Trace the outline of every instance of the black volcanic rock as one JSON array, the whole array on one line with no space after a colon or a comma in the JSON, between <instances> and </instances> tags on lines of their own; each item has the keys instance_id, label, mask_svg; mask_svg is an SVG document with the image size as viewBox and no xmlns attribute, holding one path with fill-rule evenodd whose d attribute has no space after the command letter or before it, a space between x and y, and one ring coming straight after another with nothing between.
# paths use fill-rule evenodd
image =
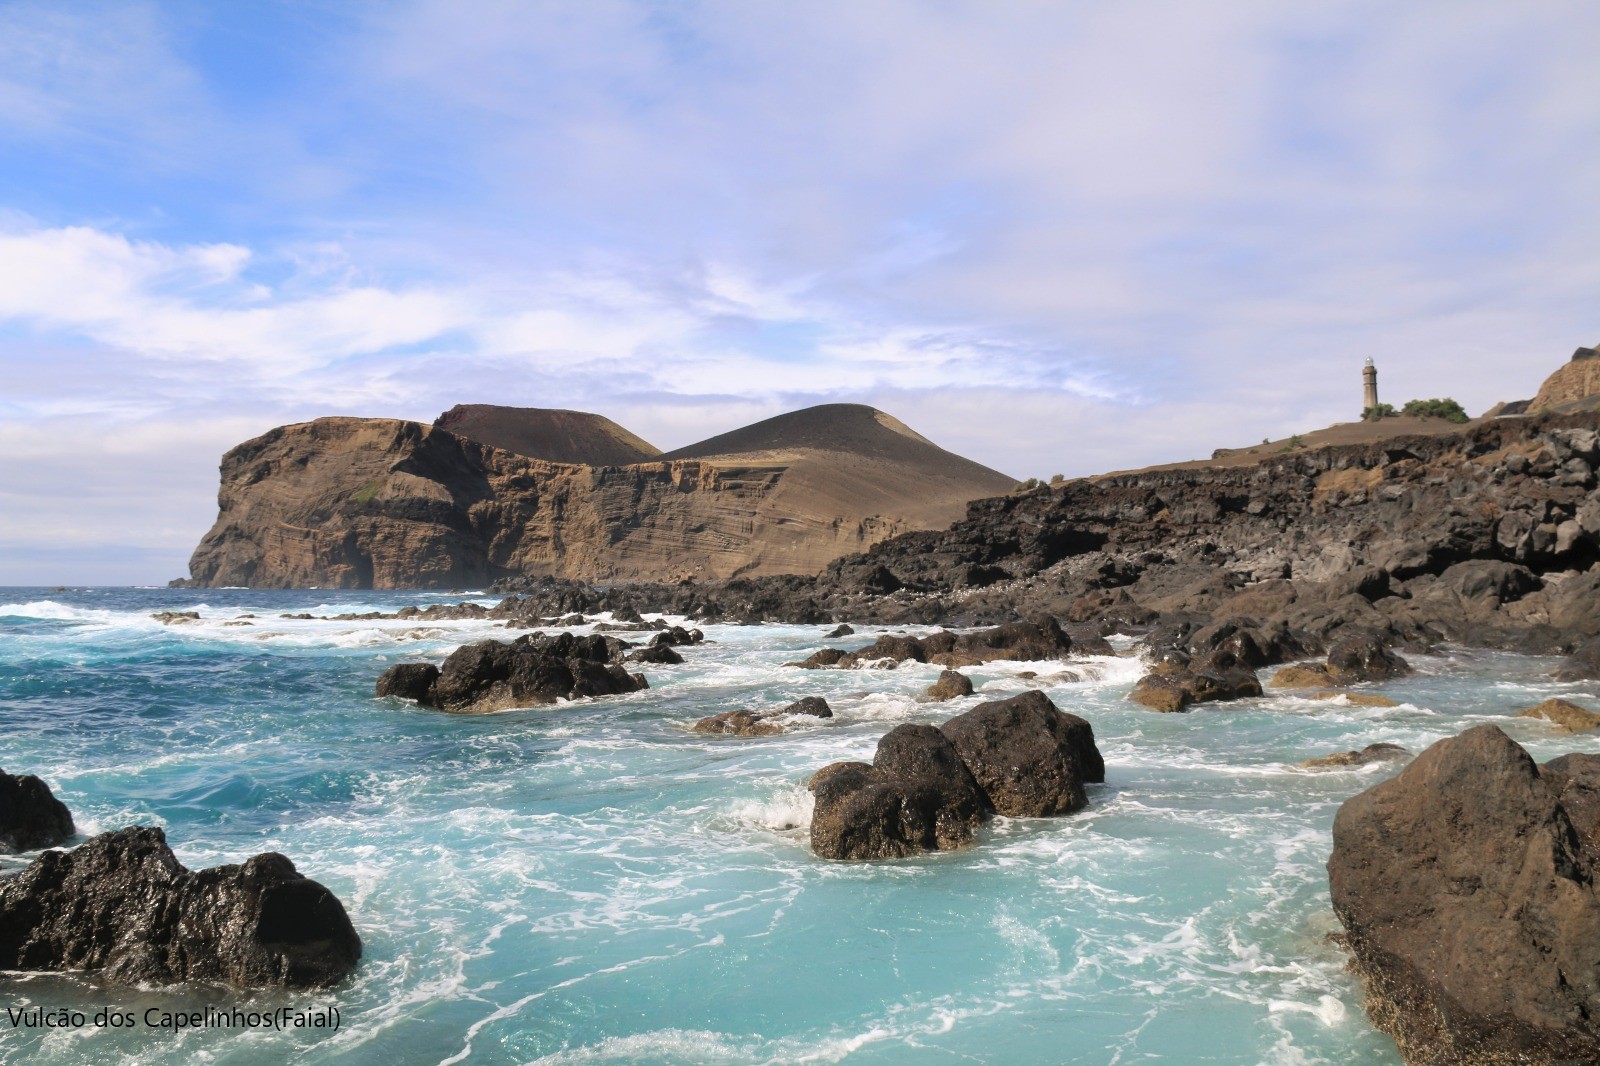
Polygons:
<instances>
[{"instance_id":1,"label":"black volcanic rock","mask_svg":"<svg viewBox=\"0 0 1600 1066\"><path fill-rule=\"evenodd\" d=\"M1088 721L1060 712L1044 694L1035 690L1004 700L985 703L945 723L940 729L949 739L998 814L1014 817L1041 817L1073 813L1088 805L1084 785L1088 780L1103 780L1104 768Z\"/></svg>"},{"instance_id":2,"label":"black volcanic rock","mask_svg":"<svg viewBox=\"0 0 1600 1066\"><path fill-rule=\"evenodd\" d=\"M1395 1039L1407 1063L1417 1065L1600 1063L1600 903L1594 866L1581 843L1565 793L1578 775L1570 765L1541 771L1521 748L1495 726L1483 725L1429 747L1398 775L1344 802L1336 816L1329 872L1332 900L1366 990L1366 1010L1373 1023Z\"/></svg>"},{"instance_id":3,"label":"black volcanic rock","mask_svg":"<svg viewBox=\"0 0 1600 1066\"><path fill-rule=\"evenodd\" d=\"M1105 767L1088 721L1060 712L1044 694L1034 691L1006 700L983 704L941 727L902 725L882 737L873 763L834 763L819 770L808 784L816 799L810 841L820 857L836 859L875 859L901 857L923 851L958 848L970 841L973 829L996 811L1016 817L1067 814L1085 806L1084 783L1104 781Z\"/></svg>"},{"instance_id":4,"label":"black volcanic rock","mask_svg":"<svg viewBox=\"0 0 1600 1066\"><path fill-rule=\"evenodd\" d=\"M17 876L0 880L0 970L87 972L122 984L168 984L187 981L222 982L241 987L323 988L337 984L353 971L361 955L361 943L340 901L322 885L299 875L288 858L270 852L243 863L190 872L178 863L159 828L129 828L97 836L72 851L48 851Z\"/></svg>"},{"instance_id":5,"label":"black volcanic rock","mask_svg":"<svg viewBox=\"0 0 1600 1066\"><path fill-rule=\"evenodd\" d=\"M553 704L558 700L626 693L649 687L641 675L631 674L616 662L627 645L599 634L579 638L566 631L552 637L541 633L527 634L512 642L484 641L463 646L452 653L424 691L428 668L407 663L390 668L377 680L377 695L401 695L427 706L459 713L482 713L511 708ZM670 647L660 646L658 651L673 654Z\"/></svg>"},{"instance_id":6,"label":"black volcanic rock","mask_svg":"<svg viewBox=\"0 0 1600 1066\"><path fill-rule=\"evenodd\" d=\"M965 675L953 670L943 670L936 682L925 691L924 695L932 700L940 702L971 695L974 690L971 680Z\"/></svg>"},{"instance_id":7,"label":"black volcanic rock","mask_svg":"<svg viewBox=\"0 0 1600 1066\"><path fill-rule=\"evenodd\" d=\"M833 712L826 699L810 695L780 709L762 712L743 709L725 712L699 719L692 728L692 732L744 736L765 736L783 732L783 721L791 716L802 715L825 719L833 717Z\"/></svg>"},{"instance_id":8,"label":"black volcanic rock","mask_svg":"<svg viewBox=\"0 0 1600 1066\"><path fill-rule=\"evenodd\" d=\"M0 768L0 852L19 852L54 846L70 839L75 834L75 827L69 810L52 792L44 781L33 775L10 775Z\"/></svg>"},{"instance_id":9,"label":"black volcanic rock","mask_svg":"<svg viewBox=\"0 0 1600 1066\"><path fill-rule=\"evenodd\" d=\"M971 841L973 829L989 815L990 804L944 733L927 725L900 725L881 738L873 764L848 763L826 766L811 779L815 802L811 833L812 848L821 857L835 859L877 859L901 857L924 851L959 848Z\"/></svg>"}]
</instances>

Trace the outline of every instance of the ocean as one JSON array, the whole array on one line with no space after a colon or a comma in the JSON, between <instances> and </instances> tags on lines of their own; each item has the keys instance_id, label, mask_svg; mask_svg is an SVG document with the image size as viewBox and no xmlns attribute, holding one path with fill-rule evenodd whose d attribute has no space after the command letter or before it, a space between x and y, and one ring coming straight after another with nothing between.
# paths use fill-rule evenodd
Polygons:
<instances>
[{"instance_id":1,"label":"ocean","mask_svg":"<svg viewBox=\"0 0 1600 1066\"><path fill-rule=\"evenodd\" d=\"M1555 694L1594 703L1600 686L1551 682L1555 660L1467 650L1412 656L1413 677L1367 688L1401 702L1389 709L1276 695L1163 716L1125 700L1142 664L1125 655L971 668L977 694L941 705L917 700L939 669L912 663L896 670L804 671L781 666L824 646L859 647L890 627L859 626L856 638L824 642L827 626L711 625L681 666L646 666L647 692L468 718L372 697L374 679L394 662L439 661L459 643L513 634L491 622L293 621L280 614L360 612L495 596L399 592L0 588L0 767L46 778L86 835L134 824L161 825L182 863L195 869L277 850L342 898L366 946L349 983L324 994L243 993L221 988L127 989L56 975L0 976L0 1058L9 1063L783 1063L1396 1064L1394 1045L1368 1025L1333 931L1325 871L1336 807L1397 767L1307 772L1301 760L1385 740L1415 750L1481 722L1497 722L1541 760L1600 743L1509 714ZM878 737L899 722L933 722L1032 685L1092 723L1108 769L1084 813L1062 819L995 820L968 850L886 863L835 863L810 854L808 775L832 760L870 759ZM690 734L695 719L727 709L775 707L809 694L826 697L837 717L801 720L782 736L743 739ZM338 1028L270 1030L145 1026L164 1012L280 1008L339 1011ZM135 1026L12 1027L6 1009L135 1013ZM199 611L199 623L166 626L149 617L158 610ZM0 870L25 866L27 855L0 857Z\"/></svg>"}]
</instances>

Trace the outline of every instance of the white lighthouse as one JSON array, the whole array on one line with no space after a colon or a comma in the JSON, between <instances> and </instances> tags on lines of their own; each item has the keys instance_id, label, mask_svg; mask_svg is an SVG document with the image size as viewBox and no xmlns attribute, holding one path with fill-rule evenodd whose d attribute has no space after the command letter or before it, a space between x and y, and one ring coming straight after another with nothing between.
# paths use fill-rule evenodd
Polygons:
<instances>
[{"instance_id":1,"label":"white lighthouse","mask_svg":"<svg viewBox=\"0 0 1600 1066\"><path fill-rule=\"evenodd\" d=\"M1363 412L1377 407L1379 403L1377 384L1377 373L1373 358L1368 357L1363 368Z\"/></svg>"}]
</instances>

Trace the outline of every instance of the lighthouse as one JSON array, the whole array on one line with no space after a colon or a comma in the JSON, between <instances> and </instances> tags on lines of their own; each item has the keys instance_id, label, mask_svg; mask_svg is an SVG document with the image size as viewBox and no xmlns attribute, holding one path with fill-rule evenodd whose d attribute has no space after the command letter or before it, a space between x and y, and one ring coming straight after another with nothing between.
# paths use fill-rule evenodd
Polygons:
<instances>
[{"instance_id":1,"label":"lighthouse","mask_svg":"<svg viewBox=\"0 0 1600 1066\"><path fill-rule=\"evenodd\" d=\"M1366 360L1363 370L1363 412L1377 407L1379 403L1377 384L1377 371L1373 360L1370 356Z\"/></svg>"}]
</instances>

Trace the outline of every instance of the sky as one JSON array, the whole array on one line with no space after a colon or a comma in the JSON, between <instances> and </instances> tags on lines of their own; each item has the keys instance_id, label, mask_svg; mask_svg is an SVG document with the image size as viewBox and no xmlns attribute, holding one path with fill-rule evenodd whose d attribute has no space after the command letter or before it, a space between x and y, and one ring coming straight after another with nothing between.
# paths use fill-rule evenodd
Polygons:
<instances>
[{"instance_id":1,"label":"sky","mask_svg":"<svg viewBox=\"0 0 1600 1066\"><path fill-rule=\"evenodd\" d=\"M1193 457L1358 417L1361 363L1375 359L1385 401L1451 395L1473 412L1525 397L1600 327L1600 4L1577 2L1262 3L813 0L804 3L449 0L113 3L0 2L0 584L156 584L187 573L187 555L214 519L220 454L273 426L333 414L431 419L458 402L595 410L666 450L811 403L864 402L885 409L939 444L1018 477L1092 473Z\"/></svg>"}]
</instances>

